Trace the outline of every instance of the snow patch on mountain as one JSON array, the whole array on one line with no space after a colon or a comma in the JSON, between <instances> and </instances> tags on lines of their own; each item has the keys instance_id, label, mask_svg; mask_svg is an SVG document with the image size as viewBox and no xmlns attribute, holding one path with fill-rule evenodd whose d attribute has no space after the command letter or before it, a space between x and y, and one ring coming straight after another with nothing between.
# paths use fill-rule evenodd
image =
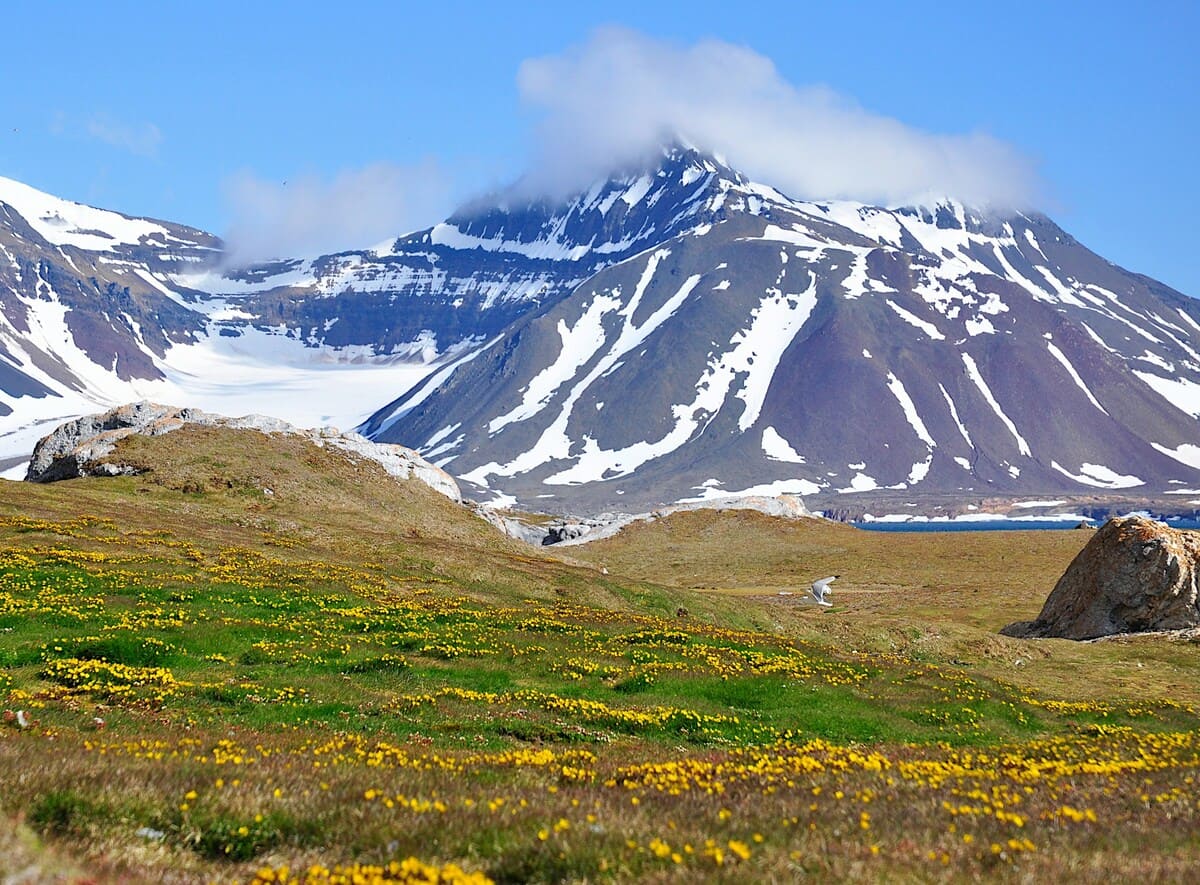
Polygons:
<instances>
[{"instance_id":1,"label":"snow patch on mountain","mask_svg":"<svg viewBox=\"0 0 1200 885\"><path fill-rule=\"evenodd\" d=\"M887 387L900 405L909 424L920 439L931 449L937 445L917 411L915 404L902 383L894 373L889 372L887 378Z\"/></svg>"},{"instance_id":2,"label":"snow patch on mountain","mask_svg":"<svg viewBox=\"0 0 1200 885\"><path fill-rule=\"evenodd\" d=\"M939 383L939 389L948 407L956 426L967 445L973 449L974 445L967 429L964 425L960 417L954 401L941 383Z\"/></svg>"},{"instance_id":3,"label":"snow patch on mountain","mask_svg":"<svg viewBox=\"0 0 1200 885\"><path fill-rule=\"evenodd\" d=\"M0 177L0 202L10 206L47 242L57 246L69 246L90 251L111 251L118 246L144 243L167 247L173 242L197 245L174 236L166 227L144 219L133 218L114 212L95 208L58 198L11 179Z\"/></svg>"},{"instance_id":4,"label":"snow patch on mountain","mask_svg":"<svg viewBox=\"0 0 1200 885\"><path fill-rule=\"evenodd\" d=\"M940 332L935 325L918 317L914 314L889 299L885 303L903 320L910 325L920 330L933 340L945 340L945 335Z\"/></svg>"},{"instance_id":5,"label":"snow patch on mountain","mask_svg":"<svg viewBox=\"0 0 1200 885\"><path fill-rule=\"evenodd\" d=\"M612 295L601 294L594 297L574 326L568 327L566 321L560 319L557 328L561 341L561 348L555 361L531 380L521 403L508 412L493 419L488 424L488 433L495 434L511 423L526 420L541 412L548 404L553 395L596 355L605 342L603 320L606 315L620 308L621 303L618 291Z\"/></svg>"},{"instance_id":6,"label":"snow patch on mountain","mask_svg":"<svg viewBox=\"0 0 1200 885\"><path fill-rule=\"evenodd\" d=\"M1194 417L1200 417L1200 383L1184 377L1166 378L1153 373L1134 370L1133 374L1143 381L1160 396L1177 408Z\"/></svg>"},{"instance_id":7,"label":"snow patch on mountain","mask_svg":"<svg viewBox=\"0 0 1200 885\"><path fill-rule=\"evenodd\" d=\"M776 430L773 426L768 426L763 430L761 443L763 452L769 458L773 460L790 463L804 464L805 460Z\"/></svg>"},{"instance_id":8,"label":"snow patch on mountain","mask_svg":"<svg viewBox=\"0 0 1200 885\"><path fill-rule=\"evenodd\" d=\"M1080 474L1073 474L1056 461L1052 461L1051 465L1053 469L1080 483L1100 488L1113 489L1129 488L1144 485L1143 481L1138 477L1131 475L1122 475L1106 466L1087 463L1080 465Z\"/></svg>"},{"instance_id":9,"label":"snow patch on mountain","mask_svg":"<svg viewBox=\"0 0 1200 885\"><path fill-rule=\"evenodd\" d=\"M750 327L734 336L730 342L735 348L726 353L713 369L711 380L708 376L701 381L710 380L714 388L731 373L745 372L748 376L736 396L747 404L738 422L739 429L746 432L758 419L767 391L785 351L809 318L816 304L816 278L812 277L804 292L785 294L777 289L769 289L766 297L753 313ZM732 378L724 384L726 390Z\"/></svg>"},{"instance_id":10,"label":"snow patch on mountain","mask_svg":"<svg viewBox=\"0 0 1200 885\"><path fill-rule=\"evenodd\" d=\"M991 408L1016 440L1019 452L1026 456L1031 456L1031 450L1027 442L1017 429L1014 423L1003 410L981 374L975 361L969 354L963 353L962 359L968 375L979 390Z\"/></svg>"},{"instance_id":11,"label":"snow patch on mountain","mask_svg":"<svg viewBox=\"0 0 1200 885\"><path fill-rule=\"evenodd\" d=\"M511 476L554 460L563 460L569 457L571 442L566 432L567 425L576 403L595 380L603 376L640 345L681 306L699 282L700 275L692 276L639 326L632 321L660 263L671 254L669 249L660 249L645 257L646 264L629 302L618 313L623 323L616 340L583 380L576 384L562 405L556 418L544 431L533 447L505 464L492 462L463 475L464 480L486 487L489 475ZM640 464L653 457L662 449L647 445L622 455L601 452L593 440L585 440L582 458L586 458L588 466L583 471L594 470L597 463L628 460ZM553 484L580 481L562 477L576 475L564 470L546 482ZM607 469L622 469L609 465L601 468L601 475Z\"/></svg>"},{"instance_id":12,"label":"snow patch on mountain","mask_svg":"<svg viewBox=\"0 0 1200 885\"><path fill-rule=\"evenodd\" d=\"M874 477L859 471L851 480L849 486L837 490L841 493L850 493L871 491L880 488L878 481Z\"/></svg>"},{"instance_id":13,"label":"snow patch on mountain","mask_svg":"<svg viewBox=\"0 0 1200 885\"><path fill-rule=\"evenodd\" d=\"M1185 443L1173 449L1157 443L1151 443L1153 448L1181 463L1200 470L1200 445Z\"/></svg>"},{"instance_id":14,"label":"snow patch on mountain","mask_svg":"<svg viewBox=\"0 0 1200 885\"><path fill-rule=\"evenodd\" d=\"M778 498L782 496L802 496L816 494L821 490L821 486L809 480L803 479L785 479L732 491L721 488L722 482L715 480L711 480L702 486L701 495L682 498L679 502L684 504L715 501L724 498L744 498L751 497Z\"/></svg>"},{"instance_id":15,"label":"snow patch on mountain","mask_svg":"<svg viewBox=\"0 0 1200 885\"><path fill-rule=\"evenodd\" d=\"M1062 365L1076 385L1082 391L1093 406L1107 415L1108 413L1095 397L1067 357L1053 342L1048 340L1047 347L1052 356Z\"/></svg>"}]
</instances>

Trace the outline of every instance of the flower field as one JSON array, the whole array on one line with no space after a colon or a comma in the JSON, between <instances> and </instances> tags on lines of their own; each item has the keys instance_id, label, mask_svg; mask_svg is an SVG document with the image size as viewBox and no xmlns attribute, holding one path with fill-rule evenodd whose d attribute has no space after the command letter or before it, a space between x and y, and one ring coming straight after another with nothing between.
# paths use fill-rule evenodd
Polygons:
<instances>
[{"instance_id":1,"label":"flower field","mask_svg":"<svg viewBox=\"0 0 1200 885\"><path fill-rule=\"evenodd\" d=\"M1190 879L1200 861L1199 653L1193 644L1022 645L976 626L989 587L965 559L952 579L968 599L946 617L950 639L931 647L923 612L902 623L873 614L868 597L844 596L845 619L787 608L760 593L699 592L608 551L611 576L583 558L552 557L494 536L480 520L414 488L399 497L333 462L285 484L265 505L248 480L182 493L168 477L198 471L285 473L297 453L270 451L213 466L216 452L192 441L147 476L7 490L0 502L0 817L0 876L42 873L59 881L330 882L947 880ZM1016 584L1085 539L1061 539L1062 550L1008 559ZM1140 671L1140 691L1128 690L1122 667ZM995 544L1032 545L1015 532ZM849 543L839 527L825 544Z\"/></svg>"}]
</instances>

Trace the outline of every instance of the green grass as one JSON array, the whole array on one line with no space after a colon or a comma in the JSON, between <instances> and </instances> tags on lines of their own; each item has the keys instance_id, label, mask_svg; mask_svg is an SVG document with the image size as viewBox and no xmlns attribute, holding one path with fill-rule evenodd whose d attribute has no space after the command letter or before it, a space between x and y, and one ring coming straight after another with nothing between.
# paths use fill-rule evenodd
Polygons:
<instances>
[{"instance_id":1,"label":"green grass","mask_svg":"<svg viewBox=\"0 0 1200 885\"><path fill-rule=\"evenodd\" d=\"M429 490L295 441L239 432L194 430L128 443L125 455L148 471L139 477L5 488L0 503L0 708L37 719L29 729L0 725L0 812L24 821L101 876L121 880L247 878L260 863L381 861L411 853L483 870L499 881L671 879L910 878L1084 874L1096 841L1087 828L1062 825L1062 806L1087 800L1112 817L1098 823L1120 845L1150 847L1102 852L1109 871L1171 875L1166 851L1198 817L1187 797L1170 794L1170 780L1197 776L1194 751L1174 736L1196 733L1200 667L1196 645L1025 643L996 635L999 625L1030 615L1084 537L1070 533L900 537L746 514L681 514L563 554L523 547ZM1035 793L1012 792L1025 823L947 818L944 806L973 805L1017 774L965 769L958 753L1041 759ZM801 609L777 594L827 572L843 572L830 613ZM1113 747L1129 757L1093 782L1062 760ZM1004 846L1033 832L1046 852ZM950 782L929 777L923 768L961 771ZM1147 757L1162 761L1154 770L1120 767ZM150 851L141 829L164 833Z\"/></svg>"}]
</instances>

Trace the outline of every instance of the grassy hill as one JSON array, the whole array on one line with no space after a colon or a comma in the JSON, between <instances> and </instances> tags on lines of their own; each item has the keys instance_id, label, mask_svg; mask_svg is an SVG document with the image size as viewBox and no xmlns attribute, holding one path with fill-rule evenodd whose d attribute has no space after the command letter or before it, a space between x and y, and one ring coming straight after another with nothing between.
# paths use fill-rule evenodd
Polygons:
<instances>
[{"instance_id":1,"label":"grassy hill","mask_svg":"<svg viewBox=\"0 0 1200 885\"><path fill-rule=\"evenodd\" d=\"M297 439L192 427L157 439L128 438L116 456L143 469L139 476L0 487L0 808L0 872L67 881L271 881L282 874L336 881L335 867L381 881L464 880L474 873L499 881L772 881L808 876L865 880L1130 876L1181 878L1197 863L1197 647L1158 640L1116 643L1021 642L994 634L1004 623L1034 615L1086 532L895 536L813 521L785 522L751 514L686 513L631 527L613 539L560 551L533 549L503 537L470 512L416 482L396 482L375 466ZM841 573L831 612L807 609L786 595L826 573Z\"/></svg>"}]
</instances>

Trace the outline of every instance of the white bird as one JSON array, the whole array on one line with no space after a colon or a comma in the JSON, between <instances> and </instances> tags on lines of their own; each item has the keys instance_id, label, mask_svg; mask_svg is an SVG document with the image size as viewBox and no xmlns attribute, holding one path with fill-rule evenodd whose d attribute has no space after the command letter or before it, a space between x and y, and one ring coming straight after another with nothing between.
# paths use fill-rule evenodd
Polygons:
<instances>
[{"instance_id":1,"label":"white bird","mask_svg":"<svg viewBox=\"0 0 1200 885\"><path fill-rule=\"evenodd\" d=\"M837 575L827 577L814 581L810 588L810 594L816 603L823 606L832 606L832 602L827 600L827 596L832 592L829 586L833 581L841 576Z\"/></svg>"},{"instance_id":2,"label":"white bird","mask_svg":"<svg viewBox=\"0 0 1200 885\"><path fill-rule=\"evenodd\" d=\"M21 729L26 729L33 723L24 709L16 711L16 722Z\"/></svg>"}]
</instances>

